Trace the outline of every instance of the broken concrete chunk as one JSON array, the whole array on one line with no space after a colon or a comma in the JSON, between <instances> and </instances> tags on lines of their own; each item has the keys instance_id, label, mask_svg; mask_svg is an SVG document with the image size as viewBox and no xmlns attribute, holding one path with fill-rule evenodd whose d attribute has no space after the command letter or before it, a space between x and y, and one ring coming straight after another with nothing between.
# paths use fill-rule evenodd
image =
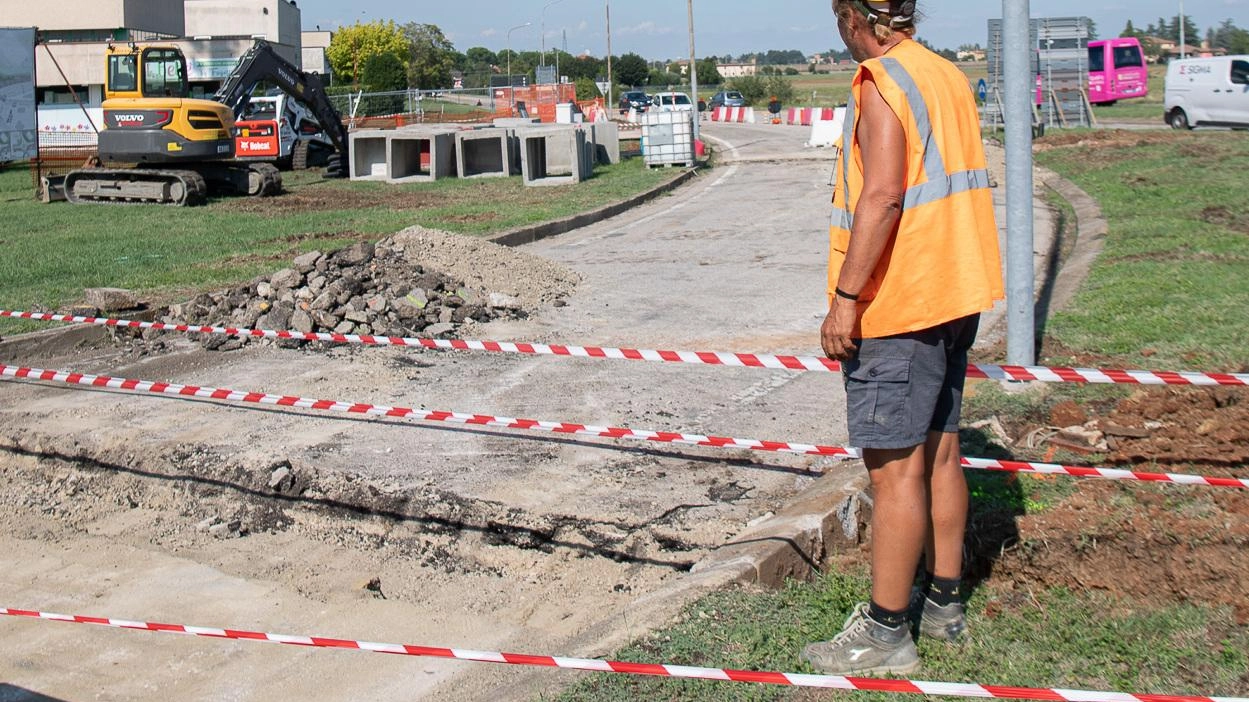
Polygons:
<instances>
[{"instance_id":1,"label":"broken concrete chunk","mask_svg":"<svg viewBox=\"0 0 1249 702\"><path fill-rule=\"evenodd\" d=\"M106 312L130 310L141 307L142 303L134 293L128 290L116 288L89 288L84 290L84 294L87 304L100 310Z\"/></svg>"},{"instance_id":2,"label":"broken concrete chunk","mask_svg":"<svg viewBox=\"0 0 1249 702\"><path fill-rule=\"evenodd\" d=\"M317 262L323 254L319 251L312 251L296 257L293 261L293 266L298 272L306 274L315 269Z\"/></svg>"},{"instance_id":3,"label":"broken concrete chunk","mask_svg":"<svg viewBox=\"0 0 1249 702\"><path fill-rule=\"evenodd\" d=\"M294 269L288 268L279 271L273 274L270 279L271 284L274 289L279 291L292 289L300 286L303 282L303 275Z\"/></svg>"},{"instance_id":4,"label":"broken concrete chunk","mask_svg":"<svg viewBox=\"0 0 1249 702\"><path fill-rule=\"evenodd\" d=\"M489 306L496 309L519 310L522 306L520 299L498 292L494 292L489 294Z\"/></svg>"}]
</instances>

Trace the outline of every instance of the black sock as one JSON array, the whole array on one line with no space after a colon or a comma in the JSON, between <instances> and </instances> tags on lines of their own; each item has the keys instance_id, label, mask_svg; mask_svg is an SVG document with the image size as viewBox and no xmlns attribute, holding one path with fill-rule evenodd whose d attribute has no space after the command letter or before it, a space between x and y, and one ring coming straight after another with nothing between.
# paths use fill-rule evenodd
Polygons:
<instances>
[{"instance_id":1,"label":"black sock","mask_svg":"<svg viewBox=\"0 0 1249 702\"><path fill-rule=\"evenodd\" d=\"M868 616L878 623L891 628L897 628L908 623L909 619L907 610L895 611L886 609L879 606L874 600L869 604Z\"/></svg>"},{"instance_id":2,"label":"black sock","mask_svg":"<svg viewBox=\"0 0 1249 702\"><path fill-rule=\"evenodd\" d=\"M926 595L935 604L939 606L947 606L961 601L961 578L948 579L929 575L930 581Z\"/></svg>"}]
</instances>

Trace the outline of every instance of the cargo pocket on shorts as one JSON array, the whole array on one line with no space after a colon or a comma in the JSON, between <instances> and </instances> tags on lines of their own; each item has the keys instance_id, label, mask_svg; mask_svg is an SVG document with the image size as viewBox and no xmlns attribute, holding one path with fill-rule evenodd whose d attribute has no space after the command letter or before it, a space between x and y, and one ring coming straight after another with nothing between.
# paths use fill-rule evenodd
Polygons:
<instances>
[{"instance_id":1,"label":"cargo pocket on shorts","mask_svg":"<svg viewBox=\"0 0 1249 702\"><path fill-rule=\"evenodd\" d=\"M873 358L860 361L857 367L847 371L847 384L860 383L859 401L847 409L852 413L859 413L860 421L882 427L895 426L906 428L911 358Z\"/></svg>"}]
</instances>

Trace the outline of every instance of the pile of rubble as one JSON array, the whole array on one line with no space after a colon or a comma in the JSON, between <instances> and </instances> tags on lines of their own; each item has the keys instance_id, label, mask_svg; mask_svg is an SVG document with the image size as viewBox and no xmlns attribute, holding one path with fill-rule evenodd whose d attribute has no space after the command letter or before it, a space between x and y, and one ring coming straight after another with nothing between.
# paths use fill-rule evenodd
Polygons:
<instances>
[{"instance_id":1,"label":"pile of rubble","mask_svg":"<svg viewBox=\"0 0 1249 702\"><path fill-rule=\"evenodd\" d=\"M365 241L333 253L310 252L294 259L292 266L228 290L201 294L186 303L171 306L164 321L276 330L386 336L450 336L466 321L486 322L499 319L525 316L520 299L500 292L481 292L408 259L403 245L390 238L375 245ZM225 350L238 347L244 340L215 335L204 340L205 348Z\"/></svg>"}]
</instances>

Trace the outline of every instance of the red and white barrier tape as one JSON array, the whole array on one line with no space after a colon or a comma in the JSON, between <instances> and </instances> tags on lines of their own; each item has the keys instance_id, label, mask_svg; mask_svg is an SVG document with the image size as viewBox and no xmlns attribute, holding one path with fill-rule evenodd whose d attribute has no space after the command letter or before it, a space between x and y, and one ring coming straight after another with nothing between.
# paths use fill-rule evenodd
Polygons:
<instances>
[{"instance_id":1,"label":"red and white barrier tape","mask_svg":"<svg viewBox=\"0 0 1249 702\"><path fill-rule=\"evenodd\" d=\"M943 696L1081 702L1249 702L1249 698L1145 694L1046 688L1037 688L896 679L866 678L639 663L458 649L405 644L381 643L314 636L282 634L60 614L0 607L0 615L59 622L94 625L122 629L185 635L216 639L262 642L314 648L343 649L417 657L427 657L522 666L554 668L621 674L860 691L872 691Z\"/></svg>"},{"instance_id":2,"label":"red and white barrier tape","mask_svg":"<svg viewBox=\"0 0 1249 702\"><path fill-rule=\"evenodd\" d=\"M397 418L615 439L627 439L718 448L845 458L860 458L860 452L854 448L724 437L494 416L489 415L427 410L331 400L325 400L93 375L70 372L16 367L0 364L0 377L55 382L70 385L111 388L151 394L203 398L235 403L257 404L380 417ZM1249 488L1249 479L1209 477L1181 474L1162 474L1113 469L965 458L961 462L968 468L1017 473L1060 474L1072 476L1104 479L1203 485L1215 487Z\"/></svg>"},{"instance_id":3,"label":"red and white barrier tape","mask_svg":"<svg viewBox=\"0 0 1249 702\"><path fill-rule=\"evenodd\" d=\"M842 368L838 362L822 357L695 351L675 351L484 341L434 339L265 330L212 326L202 326L17 311L0 310L0 317L187 333L219 334L247 338L267 338L383 346L417 347L440 350L454 350L626 360L816 372L838 372ZM1249 373L1214 373L1070 368L1062 367L970 365L968 371L969 378L1031 382L1195 386L1249 386Z\"/></svg>"}]
</instances>

